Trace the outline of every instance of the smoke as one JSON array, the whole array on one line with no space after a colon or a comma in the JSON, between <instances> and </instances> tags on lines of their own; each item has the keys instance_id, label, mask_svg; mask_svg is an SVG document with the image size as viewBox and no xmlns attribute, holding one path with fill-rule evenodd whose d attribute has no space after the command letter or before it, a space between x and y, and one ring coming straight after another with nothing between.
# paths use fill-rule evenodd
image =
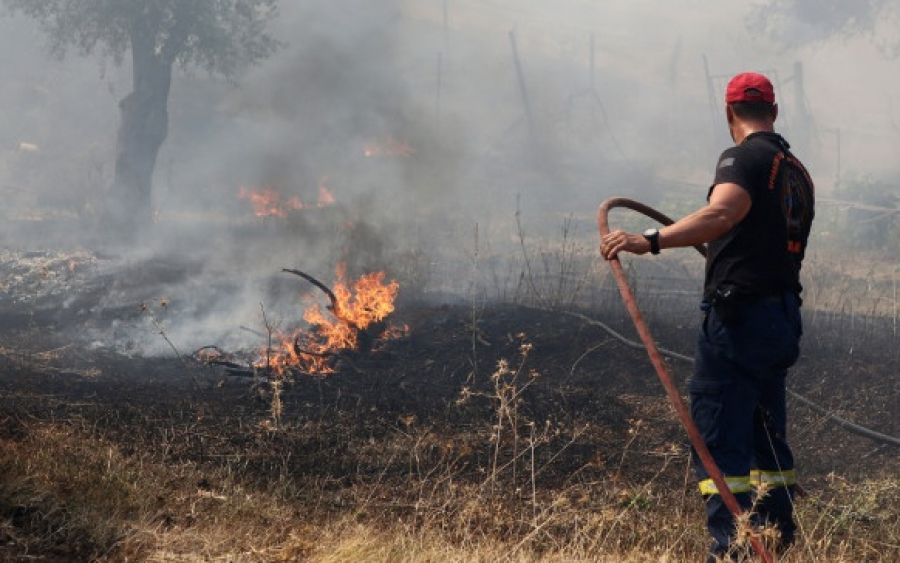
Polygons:
<instances>
[{"instance_id":1,"label":"smoke","mask_svg":"<svg viewBox=\"0 0 900 563\"><path fill-rule=\"evenodd\" d=\"M786 133L824 191L833 185L839 152L833 131L841 131L840 168L885 177L898 174L894 154L900 111L897 65L862 36L786 48L743 26L751 9L739 1L609 2L510 0L407 2L396 0L284 1L273 32L285 45L272 58L231 81L180 70L172 83L169 136L158 159L155 178L157 228L136 247L123 247L105 236L99 205L110 193L119 100L130 91L129 68L74 56L55 62L41 49L45 39L30 20L0 18L0 63L6 75L0 85L0 185L6 196L5 244L21 248L70 244L105 252L113 282L97 308L115 308L166 297L169 333L186 348L213 343L246 344L253 336L240 325L261 326L262 311L283 319L298 318L303 282L280 273L282 268L299 268L329 283L336 264L346 263L350 277L377 269L417 278L424 286L460 266L476 249L502 253L515 237L515 214L533 231L556 228L561 217L573 217L591 231L595 206L608 196L627 195L652 204L676 197L702 202L725 131L720 102L723 79L751 68L774 74ZM307 204L283 217L257 217L241 190L269 190ZM151 318L134 322L149 334L134 350L161 351ZM803 84L797 84L794 62L803 62ZM318 206L323 188L334 202Z\"/></svg>"}]
</instances>

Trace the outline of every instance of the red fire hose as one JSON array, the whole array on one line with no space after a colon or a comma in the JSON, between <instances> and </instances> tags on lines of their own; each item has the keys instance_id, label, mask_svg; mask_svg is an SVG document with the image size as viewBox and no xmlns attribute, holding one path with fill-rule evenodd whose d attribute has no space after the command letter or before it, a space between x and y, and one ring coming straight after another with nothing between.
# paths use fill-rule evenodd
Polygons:
<instances>
[{"instance_id":1,"label":"red fire hose","mask_svg":"<svg viewBox=\"0 0 900 563\"><path fill-rule=\"evenodd\" d=\"M636 328L670 400L688 434L694 448L704 467L717 488L723 500L736 519L743 513L737 500L730 490L721 472L713 459L676 387L638 307L633 293L630 288L621 264L618 258L612 258L609 262L623 300ZM625 198L612 198L603 202L598 209L597 218L598 226L601 236L609 233L608 220L608 213L611 208L623 207L636 211L656 220L664 225L671 225L674 221L665 215L641 203ZM773 556L769 553L756 536L750 535L750 543L763 562L770 563L774 561ZM694 247L702 254L706 255L706 248L702 245Z\"/></svg>"}]
</instances>

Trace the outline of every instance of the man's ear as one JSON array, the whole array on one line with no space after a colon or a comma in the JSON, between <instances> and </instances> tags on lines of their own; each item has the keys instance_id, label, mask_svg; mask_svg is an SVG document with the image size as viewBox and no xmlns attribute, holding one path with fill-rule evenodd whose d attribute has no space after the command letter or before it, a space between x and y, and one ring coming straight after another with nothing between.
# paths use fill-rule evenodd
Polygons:
<instances>
[{"instance_id":1,"label":"man's ear","mask_svg":"<svg viewBox=\"0 0 900 563\"><path fill-rule=\"evenodd\" d=\"M730 126L733 123L734 119L734 113L732 108L730 104L726 104L726 114L727 122Z\"/></svg>"},{"instance_id":2,"label":"man's ear","mask_svg":"<svg viewBox=\"0 0 900 563\"><path fill-rule=\"evenodd\" d=\"M772 117L774 122L777 118L778 114L778 105L779 104L775 103L772 108Z\"/></svg>"}]
</instances>

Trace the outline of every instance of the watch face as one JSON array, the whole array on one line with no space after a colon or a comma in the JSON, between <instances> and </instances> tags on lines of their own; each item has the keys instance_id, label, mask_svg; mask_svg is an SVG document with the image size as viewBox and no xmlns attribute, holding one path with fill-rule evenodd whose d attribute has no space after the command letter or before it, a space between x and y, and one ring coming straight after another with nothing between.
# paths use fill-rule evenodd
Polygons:
<instances>
[{"instance_id":1,"label":"watch face","mask_svg":"<svg viewBox=\"0 0 900 563\"><path fill-rule=\"evenodd\" d=\"M646 237L652 237L657 235L658 234L658 230L654 228L651 228L644 231L643 235Z\"/></svg>"}]
</instances>

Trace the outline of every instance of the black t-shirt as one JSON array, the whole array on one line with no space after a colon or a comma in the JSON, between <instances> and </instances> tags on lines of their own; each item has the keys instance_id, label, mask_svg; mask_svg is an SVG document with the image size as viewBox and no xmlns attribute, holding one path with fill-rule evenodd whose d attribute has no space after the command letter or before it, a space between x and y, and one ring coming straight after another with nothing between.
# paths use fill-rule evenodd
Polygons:
<instances>
[{"instance_id":1,"label":"black t-shirt","mask_svg":"<svg viewBox=\"0 0 900 563\"><path fill-rule=\"evenodd\" d=\"M728 232L708 245L704 294L708 300L718 288L729 289L746 296L766 296L788 290L800 293L799 273L814 213L814 186L805 167L790 153L788 142L775 132L756 132L746 137L741 144L725 150L719 158L713 186L709 190L708 198L718 184L735 183L744 188L753 200L747 216Z\"/></svg>"}]
</instances>

